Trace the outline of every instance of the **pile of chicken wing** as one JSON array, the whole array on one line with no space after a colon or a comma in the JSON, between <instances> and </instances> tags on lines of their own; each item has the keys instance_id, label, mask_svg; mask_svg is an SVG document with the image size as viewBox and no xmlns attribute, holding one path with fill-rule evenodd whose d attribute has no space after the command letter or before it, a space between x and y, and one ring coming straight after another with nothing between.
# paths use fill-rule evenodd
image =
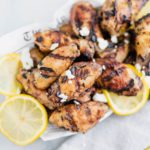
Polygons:
<instances>
[{"instance_id":1,"label":"pile of chicken wing","mask_svg":"<svg viewBox=\"0 0 150 150\"><path fill-rule=\"evenodd\" d=\"M139 77L131 69L127 67L126 63L136 64L140 64L145 74L150 75L150 13L139 20L135 22L135 17L148 0L106 0L102 7L98 8L94 8L89 2L79 2L73 5L70 14L70 20L67 24L63 24L58 30L47 30L43 32L39 32L34 35L35 39L35 48L30 50L30 54L35 66L30 69L21 69L17 75L17 79L23 86L23 92L31 95L34 97L50 111L50 116L49 121L59 127L78 132L85 132L92 127L108 112L109 108L107 104L105 103L93 100L93 95L103 89L114 92L120 95L131 96L135 96L142 87L143 85Z\"/></svg>"}]
</instances>

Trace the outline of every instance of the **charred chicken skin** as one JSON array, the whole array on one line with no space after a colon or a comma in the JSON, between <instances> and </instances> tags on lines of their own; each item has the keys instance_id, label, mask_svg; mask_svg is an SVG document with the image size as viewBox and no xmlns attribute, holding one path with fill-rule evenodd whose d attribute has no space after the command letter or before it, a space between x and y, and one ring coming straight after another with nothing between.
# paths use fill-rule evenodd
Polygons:
<instances>
[{"instance_id":1,"label":"charred chicken skin","mask_svg":"<svg viewBox=\"0 0 150 150\"><path fill-rule=\"evenodd\" d=\"M101 28L106 31L111 35L114 35L119 36L123 34L127 30L134 20L136 15L140 11L143 6L147 1L148 0L130 0L132 1L124 0L106 0L101 9L100 7L99 14L99 20Z\"/></svg>"},{"instance_id":2,"label":"charred chicken skin","mask_svg":"<svg viewBox=\"0 0 150 150\"><path fill-rule=\"evenodd\" d=\"M97 53L99 57L105 59L103 58L108 59L113 59L119 62L123 62L126 58L129 52L129 44L122 42L123 43L119 43L116 45L112 43L109 43L109 45L105 50L101 52L98 50Z\"/></svg>"},{"instance_id":3,"label":"charred chicken skin","mask_svg":"<svg viewBox=\"0 0 150 150\"><path fill-rule=\"evenodd\" d=\"M138 76L128 67L124 64L120 63L110 59L97 59L96 62L101 65L103 69L102 73L99 78L98 81L99 84L104 88L113 92L123 95L128 96L132 96L137 95L137 94L142 87L142 82Z\"/></svg>"},{"instance_id":4,"label":"charred chicken skin","mask_svg":"<svg viewBox=\"0 0 150 150\"><path fill-rule=\"evenodd\" d=\"M47 30L47 31L42 32L38 32L34 35L35 41L35 43L39 48L42 52L49 52L59 47L67 45L67 44L72 42L72 40L70 36L60 31Z\"/></svg>"},{"instance_id":5,"label":"charred chicken skin","mask_svg":"<svg viewBox=\"0 0 150 150\"><path fill-rule=\"evenodd\" d=\"M136 23L136 40L135 47L137 56L136 59L136 63L141 65L143 71L144 70L146 74L146 75L150 75L150 14L148 14L142 18L138 21Z\"/></svg>"},{"instance_id":6,"label":"charred chicken skin","mask_svg":"<svg viewBox=\"0 0 150 150\"><path fill-rule=\"evenodd\" d=\"M77 100L82 103L88 101L92 98L90 97L93 92L94 89L92 87L97 79L101 73L100 71L100 67L98 64L90 62L78 62L80 63L76 63L71 66L70 69L63 73L55 83L48 89L49 98L53 103L53 108L61 106L63 102L67 102L74 99ZM63 94L63 98L62 96ZM65 95L65 99L64 97Z\"/></svg>"},{"instance_id":7,"label":"charred chicken skin","mask_svg":"<svg viewBox=\"0 0 150 150\"><path fill-rule=\"evenodd\" d=\"M96 11L90 3L86 2L78 2L73 6L71 11L70 20L72 27L73 30L76 35L76 36L80 36L85 38L94 42L97 42L97 38L102 37L102 35L100 29L99 29L96 15Z\"/></svg>"},{"instance_id":8,"label":"charred chicken skin","mask_svg":"<svg viewBox=\"0 0 150 150\"><path fill-rule=\"evenodd\" d=\"M33 60L34 64L34 66L38 66L36 65L44 58L44 54L43 53L39 51L39 49L35 47L36 48L32 48L30 51L30 55Z\"/></svg>"},{"instance_id":9,"label":"charred chicken skin","mask_svg":"<svg viewBox=\"0 0 150 150\"><path fill-rule=\"evenodd\" d=\"M58 126L58 127L62 127L71 131L80 132L85 132L91 128L96 125L96 124L105 114L108 110L108 106L105 104L95 101L90 101L85 103L84 103L80 105L71 104L64 106L63 106L55 110L54 111L51 115L49 119L50 122Z\"/></svg>"},{"instance_id":10,"label":"charred chicken skin","mask_svg":"<svg viewBox=\"0 0 150 150\"><path fill-rule=\"evenodd\" d=\"M62 73L69 68L77 56L78 57L80 54L80 52L75 44L69 44L71 45L61 47L57 49L51 53L46 56L38 65L38 68L33 71L35 81L34 82L35 86L40 89L45 89L49 87L59 76Z\"/></svg>"}]
</instances>

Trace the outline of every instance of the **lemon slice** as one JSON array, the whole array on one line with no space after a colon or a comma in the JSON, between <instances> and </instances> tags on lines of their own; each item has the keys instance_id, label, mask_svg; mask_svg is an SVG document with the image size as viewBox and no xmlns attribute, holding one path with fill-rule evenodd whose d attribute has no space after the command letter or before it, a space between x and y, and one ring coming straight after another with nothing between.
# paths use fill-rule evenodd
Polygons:
<instances>
[{"instance_id":1,"label":"lemon slice","mask_svg":"<svg viewBox=\"0 0 150 150\"><path fill-rule=\"evenodd\" d=\"M0 76L0 94L2 94L6 96L12 96L20 93L21 91L21 84L18 83L16 79L17 71L18 73L19 67L20 69L22 65L21 61L20 56L21 55L14 53L6 55L4 57L0 58L0 73L1 71Z\"/></svg>"},{"instance_id":2,"label":"lemon slice","mask_svg":"<svg viewBox=\"0 0 150 150\"><path fill-rule=\"evenodd\" d=\"M31 143L41 136L41 135L45 130L47 126L48 122L48 118L46 110L39 102L32 97L27 95L21 94L20 95L14 96L3 102L0 106L0 131L9 139L13 142L18 145L26 145Z\"/></svg>"},{"instance_id":3,"label":"lemon slice","mask_svg":"<svg viewBox=\"0 0 150 150\"><path fill-rule=\"evenodd\" d=\"M115 94L117 93L110 92L106 90L103 91L105 96L106 96L108 103L115 114L125 116L133 114L140 110L145 104L147 102L149 94L149 88L145 80L144 76L142 76L142 72L141 74L137 69L136 71L136 68L130 65L127 66L132 69L141 79L143 83L143 87L142 88L138 93L136 96L126 96Z\"/></svg>"},{"instance_id":4,"label":"lemon slice","mask_svg":"<svg viewBox=\"0 0 150 150\"><path fill-rule=\"evenodd\" d=\"M149 13L150 13L150 1L146 2L146 3L142 8L141 10L136 17L136 20L138 20Z\"/></svg>"}]
</instances>

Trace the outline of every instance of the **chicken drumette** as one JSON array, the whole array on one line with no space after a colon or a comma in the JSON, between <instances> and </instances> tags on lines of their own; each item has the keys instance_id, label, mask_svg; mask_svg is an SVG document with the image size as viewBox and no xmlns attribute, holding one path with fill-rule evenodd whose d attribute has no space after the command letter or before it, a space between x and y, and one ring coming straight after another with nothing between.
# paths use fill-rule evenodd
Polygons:
<instances>
[{"instance_id":1,"label":"chicken drumette","mask_svg":"<svg viewBox=\"0 0 150 150\"><path fill-rule=\"evenodd\" d=\"M131 1L125 0L106 0L101 9L100 7L99 14L99 20L101 28L106 31L111 35L114 35L119 36L123 34L125 34L124 33L134 21L137 14L143 6L148 0L129 0Z\"/></svg>"},{"instance_id":2,"label":"chicken drumette","mask_svg":"<svg viewBox=\"0 0 150 150\"><path fill-rule=\"evenodd\" d=\"M53 108L61 106L64 103L62 102L67 102L71 100L76 100L82 103L88 101L92 98L90 97L93 92L94 89L92 87L96 80L99 76L101 73L100 67L98 64L90 62L78 62L80 63L76 63L71 66L70 69L63 73L55 83L48 89L49 98L53 103Z\"/></svg>"},{"instance_id":3,"label":"chicken drumette","mask_svg":"<svg viewBox=\"0 0 150 150\"><path fill-rule=\"evenodd\" d=\"M70 20L72 27L73 30L76 36L84 37L85 38L94 42L97 42L97 38L102 37L102 34L98 26L97 18L96 13L96 11L90 3L86 2L78 2L73 6L71 11Z\"/></svg>"},{"instance_id":4,"label":"chicken drumette","mask_svg":"<svg viewBox=\"0 0 150 150\"><path fill-rule=\"evenodd\" d=\"M95 101L91 101L84 103L80 105L71 104L64 106L61 107L55 110L51 115L49 119L50 122L58 126L58 127L62 127L69 130L79 132L85 132L89 129L96 125L96 124L105 114L108 110L108 106L105 104Z\"/></svg>"},{"instance_id":5,"label":"chicken drumette","mask_svg":"<svg viewBox=\"0 0 150 150\"><path fill-rule=\"evenodd\" d=\"M76 58L80 55L80 52L75 44L69 44L71 45L61 47L57 49L51 53L46 56L38 65L38 68L33 70L34 78L35 79L34 83L37 88L41 89L45 89L49 87L59 76L62 73L69 68L75 59Z\"/></svg>"},{"instance_id":6,"label":"chicken drumette","mask_svg":"<svg viewBox=\"0 0 150 150\"><path fill-rule=\"evenodd\" d=\"M137 94L142 87L142 82L138 76L133 72L134 71L125 65L125 64L114 61L116 60L106 59L97 59L96 62L101 65L103 70L101 75L100 76L98 80L98 82L101 87L111 91L122 95L131 96L137 95Z\"/></svg>"}]
</instances>

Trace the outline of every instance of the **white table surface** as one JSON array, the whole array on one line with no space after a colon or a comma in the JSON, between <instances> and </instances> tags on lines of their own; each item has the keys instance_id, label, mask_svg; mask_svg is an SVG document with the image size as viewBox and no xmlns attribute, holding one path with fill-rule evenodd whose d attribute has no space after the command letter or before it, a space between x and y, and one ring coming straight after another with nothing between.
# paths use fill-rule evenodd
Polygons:
<instances>
[{"instance_id":1,"label":"white table surface","mask_svg":"<svg viewBox=\"0 0 150 150\"><path fill-rule=\"evenodd\" d=\"M72 149L77 150L81 149L88 150L86 149L93 150L142 150L150 144L150 103L148 103L146 107L145 107L138 113L133 116L125 117L120 117L113 115L86 134L84 135L77 135L73 137L69 137L60 139L53 141L44 142L39 139L31 145L24 147L20 147L13 144L2 135L0 133L0 150L54 150L58 149L62 150ZM30 24L38 22L46 22L51 21L51 18L56 10L60 8L67 0L0 0L0 36L4 34L12 31L20 27ZM86 148L83 142L83 137L88 141L87 144L88 148ZM68 145L66 143L72 143ZM74 146L71 148L69 147ZM83 143L83 148L82 146Z\"/></svg>"}]
</instances>

